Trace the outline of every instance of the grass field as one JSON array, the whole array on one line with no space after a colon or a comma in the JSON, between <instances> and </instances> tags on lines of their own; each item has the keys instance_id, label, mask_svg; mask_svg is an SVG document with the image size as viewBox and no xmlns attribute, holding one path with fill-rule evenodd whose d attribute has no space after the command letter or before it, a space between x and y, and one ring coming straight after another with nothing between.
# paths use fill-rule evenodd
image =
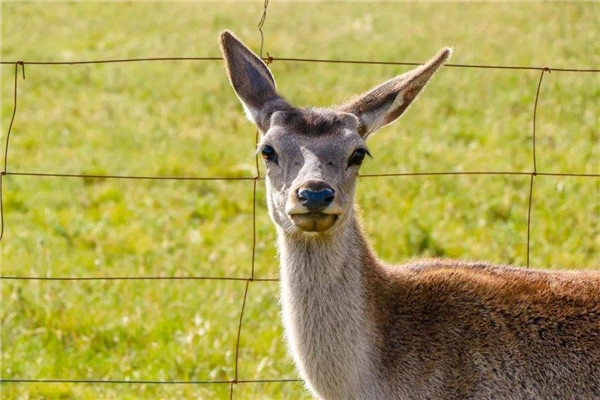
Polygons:
<instances>
[{"instance_id":1,"label":"grass field","mask_svg":"<svg viewBox=\"0 0 600 400\"><path fill-rule=\"evenodd\" d=\"M222 63L185 61L73 66L26 66L26 80L19 80L19 107L10 142L7 170L56 173L250 177L255 174L254 127L247 122L225 76ZM5 176L3 180L5 235L2 241L2 275L59 276L249 276L252 256L252 181L155 181ZM245 282L201 281L110 281L64 282L1 280L1 378L173 380L232 380L238 324ZM600 3L285 3L271 2L265 27L265 51L276 57L424 61L444 45L455 46L454 63L599 68ZM444 68L400 122L381 131L368 142L375 159L366 161L362 173L446 171L532 171L532 114L539 72ZM357 193L366 228L378 253L387 261L399 262L430 255L522 265L526 262L527 215L530 177L524 176L428 176L361 179ZM2 2L1 60L66 60L172 56L218 56L217 35L221 29L230 28L257 51L261 40L256 26L262 14L262 3L164 3ZM532 268L600 269L600 178L538 176L534 179L531 240ZM600 74L555 72L545 75L538 108L537 165L539 172L600 173ZM251 282L249 288L240 345L239 379L296 378L293 365L286 353L279 317L277 282ZM281 92L295 104L324 106L336 103L404 71L405 67L275 62L271 65ZM1 399L134 399L229 398L229 385L67 384L2 384ZM266 212L264 189L260 181L257 192L256 278L276 277L278 273L273 228ZM234 398L310 398L301 383L237 384ZM12 112L13 64L1 68L1 128L3 144Z\"/></svg>"}]
</instances>

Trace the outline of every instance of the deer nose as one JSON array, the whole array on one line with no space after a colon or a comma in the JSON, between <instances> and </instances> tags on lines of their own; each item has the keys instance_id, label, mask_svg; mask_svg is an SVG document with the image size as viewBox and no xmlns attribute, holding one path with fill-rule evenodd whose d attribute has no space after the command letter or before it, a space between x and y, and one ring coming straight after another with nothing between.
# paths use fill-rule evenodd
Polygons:
<instances>
[{"instance_id":1,"label":"deer nose","mask_svg":"<svg viewBox=\"0 0 600 400\"><path fill-rule=\"evenodd\" d=\"M333 202L334 198L334 190L330 187L314 189L310 188L302 188L298 190L297 194L299 202L309 210L309 212L314 213L319 212L323 210Z\"/></svg>"}]
</instances>

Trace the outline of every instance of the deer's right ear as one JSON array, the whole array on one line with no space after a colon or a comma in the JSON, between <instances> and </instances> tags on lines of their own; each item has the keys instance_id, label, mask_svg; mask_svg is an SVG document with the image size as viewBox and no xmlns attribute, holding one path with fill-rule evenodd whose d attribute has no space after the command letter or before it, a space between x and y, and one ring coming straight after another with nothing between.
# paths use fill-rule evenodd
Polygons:
<instances>
[{"instance_id":1,"label":"deer's right ear","mask_svg":"<svg viewBox=\"0 0 600 400\"><path fill-rule=\"evenodd\" d=\"M227 73L229 80L241 102L248 118L257 125L262 132L269 130L270 118L273 113L284 108L287 104L277 93L274 78L264 62L229 31L223 31L220 36L220 46L225 61Z\"/></svg>"},{"instance_id":2,"label":"deer's right ear","mask_svg":"<svg viewBox=\"0 0 600 400\"><path fill-rule=\"evenodd\" d=\"M355 115L359 121L358 133L365 139L371 134L380 128L395 121L405 112L435 73L450 57L452 49L447 47L440 50L437 55L423 65L394 78L359 96L342 106L338 107L339 111L347 112Z\"/></svg>"}]
</instances>

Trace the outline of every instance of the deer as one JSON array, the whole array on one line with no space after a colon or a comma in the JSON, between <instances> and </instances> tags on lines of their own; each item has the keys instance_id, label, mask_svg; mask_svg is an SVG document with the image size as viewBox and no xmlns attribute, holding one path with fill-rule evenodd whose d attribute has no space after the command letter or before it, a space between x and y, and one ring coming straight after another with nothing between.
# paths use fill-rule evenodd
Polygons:
<instances>
[{"instance_id":1,"label":"deer","mask_svg":"<svg viewBox=\"0 0 600 400\"><path fill-rule=\"evenodd\" d=\"M592 270L571 272L528 269L482 262L435 259L416 260L404 265L388 265L378 259L363 230L354 197L360 166L369 154L366 142L375 131L399 119L422 91L430 79L450 57L453 49L443 48L427 62L337 106L329 108L296 108L277 93L274 77L265 63L230 31L222 31L219 38L227 76L249 120L256 125L260 133L256 152L264 158L267 209L276 229L280 268L281 301L284 335L299 374L312 394L318 399L600 399L600 272Z\"/></svg>"}]
</instances>

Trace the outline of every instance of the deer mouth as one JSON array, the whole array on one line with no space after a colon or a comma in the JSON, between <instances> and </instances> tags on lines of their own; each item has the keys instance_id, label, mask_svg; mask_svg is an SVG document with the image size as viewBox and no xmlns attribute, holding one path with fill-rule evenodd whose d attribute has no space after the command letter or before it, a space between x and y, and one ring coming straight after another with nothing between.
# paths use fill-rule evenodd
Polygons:
<instances>
[{"instance_id":1,"label":"deer mouth","mask_svg":"<svg viewBox=\"0 0 600 400\"><path fill-rule=\"evenodd\" d=\"M324 232L331 228L334 225L338 218L338 215L334 214L316 213L306 213L302 214L294 214L290 215L293 222L296 226L303 231L308 232Z\"/></svg>"}]
</instances>

